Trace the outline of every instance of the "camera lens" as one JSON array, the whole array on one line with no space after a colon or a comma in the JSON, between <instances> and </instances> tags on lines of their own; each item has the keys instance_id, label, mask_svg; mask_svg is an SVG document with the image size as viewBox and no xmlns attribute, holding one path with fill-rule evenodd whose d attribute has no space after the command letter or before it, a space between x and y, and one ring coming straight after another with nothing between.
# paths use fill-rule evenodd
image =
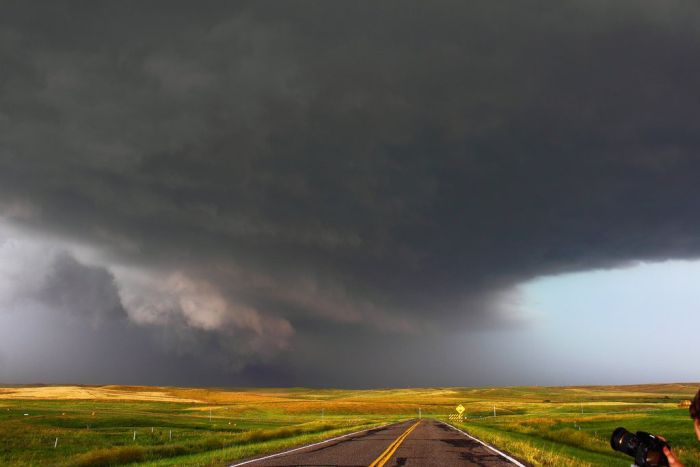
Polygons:
<instances>
[{"instance_id":1,"label":"camera lens","mask_svg":"<svg viewBox=\"0 0 700 467\"><path fill-rule=\"evenodd\" d=\"M630 456L635 457L636 452L639 442L638 438L632 433L622 427L616 428L612 434L610 442L612 449L622 452Z\"/></svg>"}]
</instances>

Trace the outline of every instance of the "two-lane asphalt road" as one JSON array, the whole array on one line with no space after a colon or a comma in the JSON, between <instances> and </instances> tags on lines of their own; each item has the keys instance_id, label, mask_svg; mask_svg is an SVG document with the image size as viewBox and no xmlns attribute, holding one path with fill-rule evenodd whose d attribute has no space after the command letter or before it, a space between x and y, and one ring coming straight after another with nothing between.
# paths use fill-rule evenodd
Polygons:
<instances>
[{"instance_id":1,"label":"two-lane asphalt road","mask_svg":"<svg viewBox=\"0 0 700 467\"><path fill-rule=\"evenodd\" d=\"M426 419L408 421L362 432L266 457L235 464L248 467L277 466L355 466L359 467L420 466L448 467L453 466L503 466L524 465L496 450L441 422Z\"/></svg>"}]
</instances>

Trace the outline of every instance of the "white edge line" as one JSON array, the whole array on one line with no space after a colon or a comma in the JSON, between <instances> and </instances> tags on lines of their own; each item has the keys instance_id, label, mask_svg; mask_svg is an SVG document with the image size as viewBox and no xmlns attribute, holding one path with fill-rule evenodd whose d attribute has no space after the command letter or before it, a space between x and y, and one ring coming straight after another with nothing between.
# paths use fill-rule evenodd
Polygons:
<instances>
[{"instance_id":1,"label":"white edge line","mask_svg":"<svg viewBox=\"0 0 700 467\"><path fill-rule=\"evenodd\" d=\"M448 423L441 422L471 439L477 442L505 458L514 464L520 467L526 467L525 465L508 455L488 444L479 439L472 436Z\"/></svg>"},{"instance_id":2,"label":"white edge line","mask_svg":"<svg viewBox=\"0 0 700 467\"><path fill-rule=\"evenodd\" d=\"M235 467L240 466L254 462L261 461L280 456L305 449L323 444L334 441L351 436L366 432L372 430L386 427L400 422L394 422L396 423L387 424L358 431L322 441L306 445L286 451L262 457L249 460L239 463L230 465L229 467Z\"/></svg>"}]
</instances>

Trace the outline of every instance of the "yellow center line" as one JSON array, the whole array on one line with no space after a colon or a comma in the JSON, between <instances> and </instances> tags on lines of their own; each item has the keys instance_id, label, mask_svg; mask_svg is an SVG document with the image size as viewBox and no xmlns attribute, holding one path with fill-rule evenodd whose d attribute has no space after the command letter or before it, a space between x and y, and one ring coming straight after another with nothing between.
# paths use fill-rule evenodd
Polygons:
<instances>
[{"instance_id":1,"label":"yellow center line","mask_svg":"<svg viewBox=\"0 0 700 467\"><path fill-rule=\"evenodd\" d=\"M368 466L371 467L380 467L384 466L386 462L388 462L398 448L402 443L415 428L420 424L420 420L410 427L404 432L393 442L389 446L383 453Z\"/></svg>"}]
</instances>

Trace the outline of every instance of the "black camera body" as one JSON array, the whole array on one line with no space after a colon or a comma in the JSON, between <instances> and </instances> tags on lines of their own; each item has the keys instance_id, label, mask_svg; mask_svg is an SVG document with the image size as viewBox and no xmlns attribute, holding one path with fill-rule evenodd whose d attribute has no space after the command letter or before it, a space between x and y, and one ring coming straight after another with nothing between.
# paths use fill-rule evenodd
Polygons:
<instances>
[{"instance_id":1,"label":"black camera body","mask_svg":"<svg viewBox=\"0 0 700 467\"><path fill-rule=\"evenodd\" d=\"M634 458L635 464L640 467L669 466L668 460L663 451L664 446L670 448L670 445L665 441L649 433L645 432L639 431L634 434L622 427L618 427L612 434L610 442L611 446L614 450L622 452Z\"/></svg>"}]
</instances>

